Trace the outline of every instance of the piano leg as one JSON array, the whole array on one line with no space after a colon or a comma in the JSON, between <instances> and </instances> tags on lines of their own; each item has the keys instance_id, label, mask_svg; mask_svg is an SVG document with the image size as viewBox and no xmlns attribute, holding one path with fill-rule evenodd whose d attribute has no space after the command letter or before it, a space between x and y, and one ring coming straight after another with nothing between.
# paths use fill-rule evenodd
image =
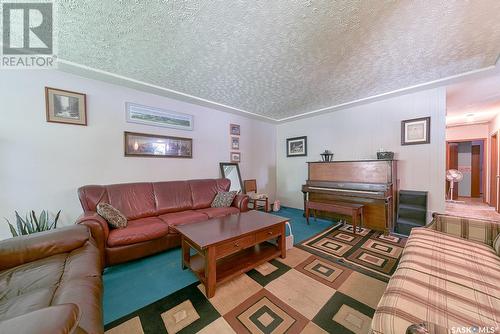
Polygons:
<instances>
[{"instance_id":1,"label":"piano leg","mask_svg":"<svg viewBox=\"0 0 500 334\"><path fill-rule=\"evenodd\" d=\"M306 212L307 200L307 192L303 192L303 203L304 211L303 216L306 217L306 213L304 212Z\"/></svg>"},{"instance_id":2,"label":"piano leg","mask_svg":"<svg viewBox=\"0 0 500 334\"><path fill-rule=\"evenodd\" d=\"M309 210L310 210L307 204L307 201L305 204L305 209L304 213L306 220L308 226L309 224Z\"/></svg>"},{"instance_id":3,"label":"piano leg","mask_svg":"<svg viewBox=\"0 0 500 334\"><path fill-rule=\"evenodd\" d=\"M391 204L389 200L387 198L385 201L385 212L386 222L385 226L384 235L389 235L391 231L392 228L392 224L391 220L393 219L391 212L392 208L390 204Z\"/></svg>"}]
</instances>

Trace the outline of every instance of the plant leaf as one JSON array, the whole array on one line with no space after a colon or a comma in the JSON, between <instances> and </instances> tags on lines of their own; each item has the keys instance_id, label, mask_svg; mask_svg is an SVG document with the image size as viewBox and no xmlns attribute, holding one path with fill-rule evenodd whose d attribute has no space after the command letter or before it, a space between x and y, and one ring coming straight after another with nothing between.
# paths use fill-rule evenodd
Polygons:
<instances>
[{"instance_id":1,"label":"plant leaf","mask_svg":"<svg viewBox=\"0 0 500 334\"><path fill-rule=\"evenodd\" d=\"M35 232L39 232L40 230L40 225L39 220L37 220L36 216L34 211L32 209L31 214L32 219L34 222L34 226Z\"/></svg>"},{"instance_id":2,"label":"plant leaf","mask_svg":"<svg viewBox=\"0 0 500 334\"><path fill-rule=\"evenodd\" d=\"M40 214L39 218L40 226L40 231L45 231L46 229L47 221L45 213L45 211L42 211Z\"/></svg>"},{"instance_id":3,"label":"plant leaf","mask_svg":"<svg viewBox=\"0 0 500 334\"><path fill-rule=\"evenodd\" d=\"M10 230L11 233L13 237L17 237L18 235L17 231L16 230L12 224L6 219L5 219L7 222L9 226Z\"/></svg>"},{"instance_id":4,"label":"plant leaf","mask_svg":"<svg viewBox=\"0 0 500 334\"><path fill-rule=\"evenodd\" d=\"M45 226L44 225L45 230L49 230L51 229L49 215L48 211L43 210L45 211L42 212L44 216L44 220Z\"/></svg>"},{"instance_id":5,"label":"plant leaf","mask_svg":"<svg viewBox=\"0 0 500 334\"><path fill-rule=\"evenodd\" d=\"M33 228L33 221L32 216L27 216L26 219L26 227L28 234L30 234L34 233Z\"/></svg>"},{"instance_id":6,"label":"plant leaf","mask_svg":"<svg viewBox=\"0 0 500 334\"><path fill-rule=\"evenodd\" d=\"M54 228L57 228L57 223L60 217L61 210L59 210L57 214L56 215L56 216L54 220Z\"/></svg>"},{"instance_id":7,"label":"plant leaf","mask_svg":"<svg viewBox=\"0 0 500 334\"><path fill-rule=\"evenodd\" d=\"M23 219L16 210L15 212L16 216L16 222L18 233L21 235L26 235L27 233L25 227L26 223Z\"/></svg>"}]
</instances>

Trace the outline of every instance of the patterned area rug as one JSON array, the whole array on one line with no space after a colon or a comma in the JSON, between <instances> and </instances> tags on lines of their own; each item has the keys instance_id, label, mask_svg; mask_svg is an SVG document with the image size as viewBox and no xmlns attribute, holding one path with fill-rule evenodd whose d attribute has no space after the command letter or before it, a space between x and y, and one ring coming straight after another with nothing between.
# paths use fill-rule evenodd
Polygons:
<instances>
[{"instance_id":1,"label":"patterned area rug","mask_svg":"<svg viewBox=\"0 0 500 334\"><path fill-rule=\"evenodd\" d=\"M407 238L392 235L388 235L365 228L358 229L354 235L352 225L346 224L338 224L315 236L300 243L299 247L332 262L381 280L387 282L396 269L400 257Z\"/></svg>"},{"instance_id":2,"label":"patterned area rug","mask_svg":"<svg viewBox=\"0 0 500 334\"><path fill-rule=\"evenodd\" d=\"M153 333L239 333L291 333L368 333L374 311L386 286L386 281L393 269L392 263L396 263L405 240L390 239L367 229L353 235L347 226L338 225L319 234L288 251L286 259L272 260L218 287L214 297L209 299L205 297L203 284L195 283L113 322L106 325L106 333L112 334ZM384 259L384 264L375 259ZM394 260L389 264L388 257Z\"/></svg>"}]
</instances>

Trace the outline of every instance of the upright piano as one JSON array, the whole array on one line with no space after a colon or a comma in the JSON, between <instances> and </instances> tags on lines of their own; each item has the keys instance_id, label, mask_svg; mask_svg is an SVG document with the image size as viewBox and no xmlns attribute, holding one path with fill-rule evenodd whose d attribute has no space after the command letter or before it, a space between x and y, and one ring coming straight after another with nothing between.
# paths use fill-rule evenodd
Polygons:
<instances>
[{"instance_id":1,"label":"upright piano","mask_svg":"<svg viewBox=\"0 0 500 334\"><path fill-rule=\"evenodd\" d=\"M364 205L364 227L384 232L388 232L393 230L396 215L395 210L397 202L397 160L359 160L355 161L308 162L308 181L301 187L304 195L304 209L307 200L326 203L339 202L358 203ZM332 216L332 213L321 213L325 216Z\"/></svg>"}]
</instances>

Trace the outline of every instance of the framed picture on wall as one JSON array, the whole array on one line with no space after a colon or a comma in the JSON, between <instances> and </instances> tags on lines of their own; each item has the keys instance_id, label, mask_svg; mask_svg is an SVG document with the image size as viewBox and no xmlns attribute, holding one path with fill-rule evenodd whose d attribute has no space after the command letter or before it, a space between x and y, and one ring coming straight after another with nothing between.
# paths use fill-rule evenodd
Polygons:
<instances>
[{"instance_id":1,"label":"framed picture on wall","mask_svg":"<svg viewBox=\"0 0 500 334\"><path fill-rule=\"evenodd\" d=\"M242 162L241 161L241 153L239 152L231 152L230 157L231 162L236 163Z\"/></svg>"},{"instance_id":2,"label":"framed picture on wall","mask_svg":"<svg viewBox=\"0 0 500 334\"><path fill-rule=\"evenodd\" d=\"M426 144L430 143L430 117L422 117L424 118L419 118L407 120L403 120L401 123L401 145L409 145Z\"/></svg>"},{"instance_id":3,"label":"framed picture on wall","mask_svg":"<svg viewBox=\"0 0 500 334\"><path fill-rule=\"evenodd\" d=\"M239 136L240 134L240 125L236 124L230 124L230 134L233 135Z\"/></svg>"},{"instance_id":4,"label":"framed picture on wall","mask_svg":"<svg viewBox=\"0 0 500 334\"><path fill-rule=\"evenodd\" d=\"M86 100L86 94L48 87L45 87L46 113L47 122L61 123L87 126Z\"/></svg>"},{"instance_id":5,"label":"framed picture on wall","mask_svg":"<svg viewBox=\"0 0 500 334\"><path fill-rule=\"evenodd\" d=\"M240 148L240 141L239 137L231 137L231 149L234 150L239 150Z\"/></svg>"},{"instance_id":6,"label":"framed picture on wall","mask_svg":"<svg viewBox=\"0 0 500 334\"><path fill-rule=\"evenodd\" d=\"M130 157L149 157L192 158L192 138L186 138L167 136L129 132L124 132L124 144L125 156Z\"/></svg>"},{"instance_id":7,"label":"framed picture on wall","mask_svg":"<svg viewBox=\"0 0 500 334\"><path fill-rule=\"evenodd\" d=\"M193 130L193 116L188 114L181 113L162 109L128 102L126 104L126 120L130 123L136 123L154 126L173 128L183 130Z\"/></svg>"},{"instance_id":8,"label":"framed picture on wall","mask_svg":"<svg viewBox=\"0 0 500 334\"><path fill-rule=\"evenodd\" d=\"M303 136L301 137L288 138L286 141L287 148L286 146L287 157L307 156L307 136Z\"/></svg>"}]
</instances>

